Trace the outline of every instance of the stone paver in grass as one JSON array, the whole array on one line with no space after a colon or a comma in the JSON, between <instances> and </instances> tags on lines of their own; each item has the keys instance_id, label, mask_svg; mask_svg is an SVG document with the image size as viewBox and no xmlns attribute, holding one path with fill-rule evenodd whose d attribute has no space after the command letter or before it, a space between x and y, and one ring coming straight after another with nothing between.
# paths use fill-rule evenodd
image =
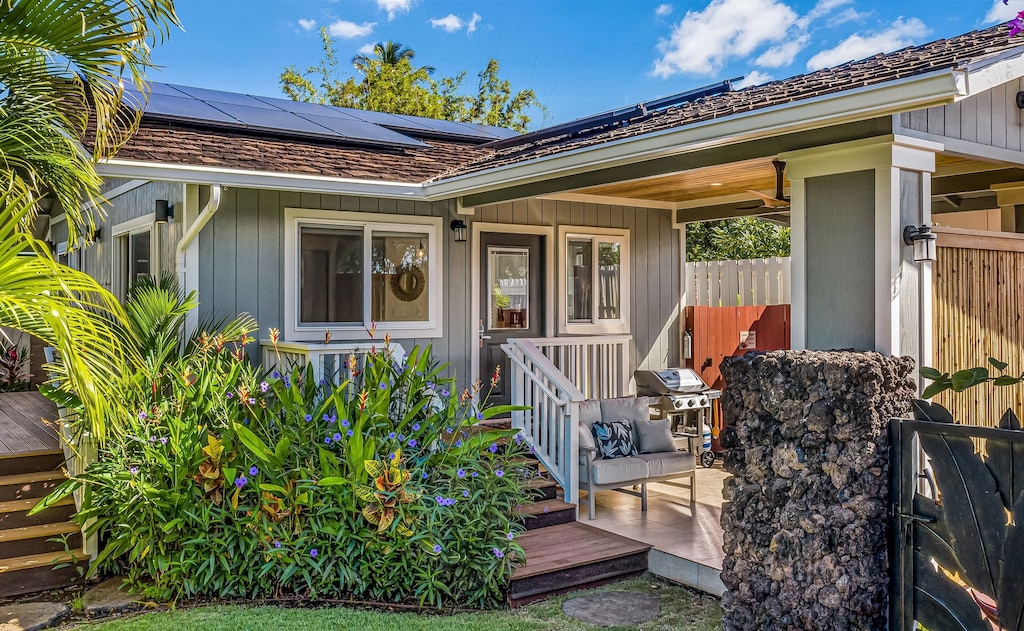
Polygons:
<instances>
[{"instance_id":1,"label":"stone paver in grass","mask_svg":"<svg viewBox=\"0 0 1024 631\"><path fill-rule=\"evenodd\" d=\"M650 593L619 591L612 591L587 595L566 600L562 605L562 610L565 615L584 622L600 626L634 626L650 620L658 616L662 610L659 596Z\"/></svg>"},{"instance_id":2,"label":"stone paver in grass","mask_svg":"<svg viewBox=\"0 0 1024 631\"><path fill-rule=\"evenodd\" d=\"M123 586L123 578L117 577L106 580L88 590L82 598L83 612L90 617L108 615L135 610L141 608L140 598L128 592Z\"/></svg>"},{"instance_id":3,"label":"stone paver in grass","mask_svg":"<svg viewBox=\"0 0 1024 631\"><path fill-rule=\"evenodd\" d=\"M30 602L28 603L12 604L0 606L0 631L37 631L48 628L63 618L69 611L69 607L61 603L43 602Z\"/></svg>"}]
</instances>

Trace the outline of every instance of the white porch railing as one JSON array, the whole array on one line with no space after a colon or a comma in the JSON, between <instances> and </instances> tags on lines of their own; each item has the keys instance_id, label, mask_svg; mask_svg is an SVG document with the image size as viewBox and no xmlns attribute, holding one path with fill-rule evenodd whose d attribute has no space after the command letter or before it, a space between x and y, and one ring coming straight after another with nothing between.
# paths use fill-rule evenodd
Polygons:
<instances>
[{"instance_id":1,"label":"white porch railing","mask_svg":"<svg viewBox=\"0 0 1024 631\"><path fill-rule=\"evenodd\" d=\"M629 395L630 371L629 344L632 336L604 336L537 338L528 340L588 399L599 399L620 397Z\"/></svg>"},{"instance_id":2,"label":"white porch railing","mask_svg":"<svg viewBox=\"0 0 1024 631\"><path fill-rule=\"evenodd\" d=\"M512 404L530 408L512 413L512 427L521 431L532 445L535 457L545 466L552 477L564 490L565 502L577 504L579 484L578 461L579 444L577 430L579 415L579 405L586 397L543 353L530 339L511 339L501 347L511 359L510 383Z\"/></svg>"},{"instance_id":3,"label":"white porch railing","mask_svg":"<svg viewBox=\"0 0 1024 631\"><path fill-rule=\"evenodd\" d=\"M384 342L340 342L334 343L278 342L276 347L268 340L261 340L262 364L266 370L275 369L287 375L297 366L304 367L308 364L312 364L317 378L338 384L352 376L348 363L350 356L356 356L356 371L362 371L366 357L374 348L380 352L384 347ZM401 344L392 342L390 348L396 361L401 362L406 354Z\"/></svg>"}]
</instances>

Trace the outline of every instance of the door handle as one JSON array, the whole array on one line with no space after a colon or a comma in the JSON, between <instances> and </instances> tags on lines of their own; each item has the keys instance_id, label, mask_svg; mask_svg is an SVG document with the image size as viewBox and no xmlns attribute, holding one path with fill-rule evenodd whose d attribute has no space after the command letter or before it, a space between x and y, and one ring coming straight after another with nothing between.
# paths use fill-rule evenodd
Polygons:
<instances>
[{"instance_id":1,"label":"door handle","mask_svg":"<svg viewBox=\"0 0 1024 631\"><path fill-rule=\"evenodd\" d=\"M479 323L479 329L478 333L479 341L479 347L483 349L484 341L486 340L490 340L491 336L485 334L484 332L485 330L482 319L481 319Z\"/></svg>"}]
</instances>

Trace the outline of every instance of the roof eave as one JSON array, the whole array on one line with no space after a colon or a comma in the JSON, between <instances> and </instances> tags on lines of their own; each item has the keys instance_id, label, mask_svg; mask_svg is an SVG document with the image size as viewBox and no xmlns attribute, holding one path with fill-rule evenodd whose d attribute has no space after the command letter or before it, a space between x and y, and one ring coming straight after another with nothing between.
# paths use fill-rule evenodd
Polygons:
<instances>
[{"instance_id":1,"label":"roof eave","mask_svg":"<svg viewBox=\"0 0 1024 631\"><path fill-rule=\"evenodd\" d=\"M463 196L654 159L767 137L890 115L909 110L949 103L965 94L964 71L948 68L884 83L745 112L721 118L601 144L432 182L425 185L426 198L432 200Z\"/></svg>"}]
</instances>

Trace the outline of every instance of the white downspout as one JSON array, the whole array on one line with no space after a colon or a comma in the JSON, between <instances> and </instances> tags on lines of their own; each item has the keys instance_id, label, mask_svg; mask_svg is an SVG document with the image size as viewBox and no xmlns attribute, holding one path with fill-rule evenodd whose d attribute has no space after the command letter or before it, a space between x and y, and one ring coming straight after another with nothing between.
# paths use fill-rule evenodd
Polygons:
<instances>
[{"instance_id":1,"label":"white downspout","mask_svg":"<svg viewBox=\"0 0 1024 631\"><path fill-rule=\"evenodd\" d=\"M198 271L198 256L188 257L188 250L204 227L218 210L222 196L222 185L214 183L211 187L210 199L193 222L185 228L176 248L176 264L182 289L187 293L192 290L198 291L198 279L196 275ZM186 327L190 333L198 324L198 315L197 310L193 310L186 316ZM193 264L191 268L187 263L191 257Z\"/></svg>"}]
</instances>

